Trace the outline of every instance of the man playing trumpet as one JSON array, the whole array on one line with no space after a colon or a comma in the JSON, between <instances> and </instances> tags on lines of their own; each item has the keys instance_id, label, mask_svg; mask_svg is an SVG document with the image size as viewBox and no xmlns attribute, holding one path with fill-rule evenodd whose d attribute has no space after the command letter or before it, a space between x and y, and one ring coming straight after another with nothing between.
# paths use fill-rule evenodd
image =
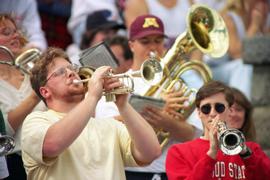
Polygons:
<instances>
[{"instance_id":1,"label":"man playing trumpet","mask_svg":"<svg viewBox=\"0 0 270 180\"><path fill-rule=\"evenodd\" d=\"M127 94L117 95L115 103L124 119L125 124L110 118L99 120L93 118L96 105L103 93L104 89L107 91L122 86L118 79L111 78L106 78L111 68L103 66L97 69L88 82L87 97L82 83L74 83L75 78L79 80L77 72L77 67L72 65L66 55L62 50L55 48L49 48L43 55L32 70L31 83L33 88L38 95L48 106L49 111L31 113L26 119L23 125L22 132L22 153L24 164L29 180L48 179L82 180L87 179L116 179L121 180L125 179L124 166L135 166L148 164L160 155L161 151L158 141L152 128L127 102Z\"/></svg>"},{"instance_id":2,"label":"man playing trumpet","mask_svg":"<svg viewBox=\"0 0 270 180\"><path fill-rule=\"evenodd\" d=\"M232 106L234 102L234 96L232 90L222 83L215 81L211 81L200 88L197 93L195 102L198 112L198 114L202 121L204 129L204 135L201 137L192 141L181 144L174 145L169 149L166 161L166 172L170 180L178 179L194 179L198 180L203 179L263 179L270 176L270 160L262 150L259 145L253 142L243 142L242 146L242 150L239 154L233 155L225 155L219 148L221 142L218 139L219 130L221 122L225 122L229 120Z\"/></svg>"}]
</instances>

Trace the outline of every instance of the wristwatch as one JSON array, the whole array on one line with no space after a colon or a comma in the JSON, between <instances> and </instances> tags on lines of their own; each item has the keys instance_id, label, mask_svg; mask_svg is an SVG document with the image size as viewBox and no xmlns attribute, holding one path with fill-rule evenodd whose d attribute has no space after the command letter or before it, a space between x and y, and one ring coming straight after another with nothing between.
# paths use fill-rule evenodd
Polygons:
<instances>
[{"instance_id":1,"label":"wristwatch","mask_svg":"<svg viewBox=\"0 0 270 180\"><path fill-rule=\"evenodd\" d=\"M252 152L250 148L246 147L247 151L243 154L240 154L240 157L243 159L245 159L249 158L252 154Z\"/></svg>"}]
</instances>

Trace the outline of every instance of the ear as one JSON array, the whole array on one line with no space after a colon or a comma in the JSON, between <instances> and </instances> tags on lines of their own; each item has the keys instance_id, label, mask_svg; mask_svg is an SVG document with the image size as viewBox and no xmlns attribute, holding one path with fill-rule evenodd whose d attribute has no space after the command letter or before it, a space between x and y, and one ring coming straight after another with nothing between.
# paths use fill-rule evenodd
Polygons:
<instances>
[{"instance_id":1,"label":"ear","mask_svg":"<svg viewBox=\"0 0 270 180\"><path fill-rule=\"evenodd\" d=\"M128 42L130 50L134 53L133 46L134 46L133 42L129 40Z\"/></svg>"},{"instance_id":2,"label":"ear","mask_svg":"<svg viewBox=\"0 0 270 180\"><path fill-rule=\"evenodd\" d=\"M43 98L46 99L50 96L50 91L45 87L40 87L39 91Z\"/></svg>"},{"instance_id":3,"label":"ear","mask_svg":"<svg viewBox=\"0 0 270 180\"><path fill-rule=\"evenodd\" d=\"M198 115L198 116L201 120L201 116L202 114L199 108L196 108Z\"/></svg>"}]
</instances>

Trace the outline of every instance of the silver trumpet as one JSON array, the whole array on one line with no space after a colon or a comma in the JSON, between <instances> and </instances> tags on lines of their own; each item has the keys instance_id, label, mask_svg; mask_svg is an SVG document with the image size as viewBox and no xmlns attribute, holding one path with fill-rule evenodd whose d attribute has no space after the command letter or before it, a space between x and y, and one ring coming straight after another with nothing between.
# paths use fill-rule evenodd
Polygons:
<instances>
[{"instance_id":1,"label":"silver trumpet","mask_svg":"<svg viewBox=\"0 0 270 180\"><path fill-rule=\"evenodd\" d=\"M3 156L4 156L9 153L13 150L15 146L15 142L14 138L8 135L1 135L0 133L0 157Z\"/></svg>"},{"instance_id":2,"label":"silver trumpet","mask_svg":"<svg viewBox=\"0 0 270 180\"><path fill-rule=\"evenodd\" d=\"M156 57L155 53L151 52L150 54L150 58L143 63L139 71L130 72L119 74L108 73L106 78L120 78L121 81L124 85L122 87L116 88L109 92L104 92L103 94L106 98L107 103L108 102L117 100L116 99L115 94L124 94L129 93L134 91L134 85L133 78L136 77L141 77L147 84L154 85L158 83L162 79L163 75L163 67L161 63L156 59ZM87 67L83 67L79 69L79 73L78 73L82 80L78 80L76 79L72 82L75 84L84 83L90 80L93 72L95 70Z\"/></svg>"},{"instance_id":3,"label":"silver trumpet","mask_svg":"<svg viewBox=\"0 0 270 180\"><path fill-rule=\"evenodd\" d=\"M235 155L240 153L243 149L245 145L245 138L242 132L237 129L231 128L227 128L226 124L223 122L219 122L218 125L218 136L219 146L221 150L224 154L231 155Z\"/></svg>"}]
</instances>

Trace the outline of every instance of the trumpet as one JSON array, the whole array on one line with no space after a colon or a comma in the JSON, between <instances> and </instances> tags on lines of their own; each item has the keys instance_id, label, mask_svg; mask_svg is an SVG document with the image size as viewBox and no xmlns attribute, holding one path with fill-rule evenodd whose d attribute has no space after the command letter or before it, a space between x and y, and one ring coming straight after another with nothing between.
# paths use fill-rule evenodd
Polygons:
<instances>
[{"instance_id":1,"label":"trumpet","mask_svg":"<svg viewBox=\"0 0 270 180\"><path fill-rule=\"evenodd\" d=\"M234 155L238 154L243 150L244 146L245 138L242 132L237 129L231 128L227 128L226 124L224 122L220 122L217 124L218 128L218 136L219 146L221 150L224 154L230 155Z\"/></svg>"},{"instance_id":2,"label":"trumpet","mask_svg":"<svg viewBox=\"0 0 270 180\"><path fill-rule=\"evenodd\" d=\"M1 135L0 133L0 157L3 156L4 156L9 153L14 149L15 145L15 141L13 137L6 135Z\"/></svg>"},{"instance_id":3,"label":"trumpet","mask_svg":"<svg viewBox=\"0 0 270 180\"><path fill-rule=\"evenodd\" d=\"M147 84L154 85L158 83L162 79L163 75L163 68L162 64L158 61L154 52L150 52L150 58L142 64L141 68L137 71L124 73L120 74L114 74L111 72L106 75L106 78L120 78L124 86L117 88L114 89L110 92L104 92L103 95L105 95L107 103L108 102L117 100L116 99L115 94L124 94L129 93L134 91L134 83L133 78L136 77L141 77ZM89 81L94 71L94 69L89 67L81 67L78 74L83 79L79 80L76 79L72 81L75 84L84 83Z\"/></svg>"}]
</instances>

